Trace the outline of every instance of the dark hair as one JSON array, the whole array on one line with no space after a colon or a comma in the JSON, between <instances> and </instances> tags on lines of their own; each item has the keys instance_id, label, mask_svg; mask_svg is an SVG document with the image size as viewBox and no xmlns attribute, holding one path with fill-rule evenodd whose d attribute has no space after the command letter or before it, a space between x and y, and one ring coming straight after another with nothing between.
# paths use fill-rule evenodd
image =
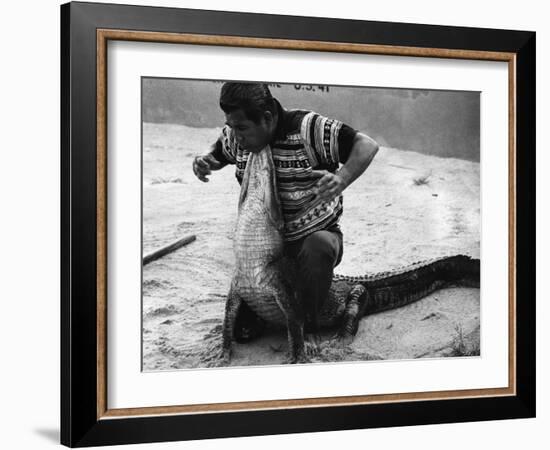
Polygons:
<instances>
[{"instance_id":1,"label":"dark hair","mask_svg":"<svg viewBox=\"0 0 550 450\"><path fill-rule=\"evenodd\" d=\"M270 111L275 117L277 114L277 109L275 101L271 94L267 84L257 83L247 83L225 82L221 88L220 101L220 108L227 114L239 109L242 109L246 117L257 124L263 116L266 111Z\"/></svg>"}]
</instances>

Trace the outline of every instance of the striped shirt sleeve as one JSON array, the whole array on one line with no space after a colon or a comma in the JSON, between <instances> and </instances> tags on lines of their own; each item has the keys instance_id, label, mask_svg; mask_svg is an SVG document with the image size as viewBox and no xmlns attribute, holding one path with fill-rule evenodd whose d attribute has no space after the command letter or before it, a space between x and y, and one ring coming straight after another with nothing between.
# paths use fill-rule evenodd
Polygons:
<instances>
[{"instance_id":1,"label":"striped shirt sleeve","mask_svg":"<svg viewBox=\"0 0 550 450\"><path fill-rule=\"evenodd\" d=\"M228 126L224 126L217 141L214 145L214 150L213 148L212 154L218 161L223 162L229 164L236 164L237 147L237 143L234 134L233 130Z\"/></svg>"},{"instance_id":2,"label":"striped shirt sleeve","mask_svg":"<svg viewBox=\"0 0 550 450\"><path fill-rule=\"evenodd\" d=\"M356 131L338 120L325 117L314 112L310 112L304 116L301 125L301 136L312 163L313 167L324 166L333 167L347 160Z\"/></svg>"}]
</instances>

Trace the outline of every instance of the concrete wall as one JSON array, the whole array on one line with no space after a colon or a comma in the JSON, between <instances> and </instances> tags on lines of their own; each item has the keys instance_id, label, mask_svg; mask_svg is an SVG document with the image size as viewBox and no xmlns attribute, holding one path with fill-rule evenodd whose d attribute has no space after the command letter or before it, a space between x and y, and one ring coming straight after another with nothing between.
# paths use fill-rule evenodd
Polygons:
<instances>
[{"instance_id":1,"label":"concrete wall","mask_svg":"<svg viewBox=\"0 0 550 450\"><path fill-rule=\"evenodd\" d=\"M355 128L372 136L382 145L445 157L456 157L479 162L480 136L480 92L474 92L330 86L281 84L270 84L272 94L281 101L284 107L310 109L322 114L342 120ZM209 81L145 78L143 82L143 118L146 122L183 124L198 127L219 127L224 123L224 117L218 105L221 82Z\"/></svg>"}]
</instances>

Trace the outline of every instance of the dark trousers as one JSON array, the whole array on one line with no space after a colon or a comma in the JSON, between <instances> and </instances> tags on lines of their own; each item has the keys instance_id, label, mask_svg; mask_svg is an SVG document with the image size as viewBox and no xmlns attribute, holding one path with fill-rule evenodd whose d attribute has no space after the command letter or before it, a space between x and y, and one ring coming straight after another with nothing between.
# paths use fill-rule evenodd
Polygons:
<instances>
[{"instance_id":1,"label":"dark trousers","mask_svg":"<svg viewBox=\"0 0 550 450\"><path fill-rule=\"evenodd\" d=\"M296 282L301 303L303 307L306 332L316 332L319 328L319 313L327 298L333 275L333 269L340 263L343 253L343 235L337 223L325 230L317 231L297 241L285 243L285 254L296 260L297 266Z\"/></svg>"}]
</instances>

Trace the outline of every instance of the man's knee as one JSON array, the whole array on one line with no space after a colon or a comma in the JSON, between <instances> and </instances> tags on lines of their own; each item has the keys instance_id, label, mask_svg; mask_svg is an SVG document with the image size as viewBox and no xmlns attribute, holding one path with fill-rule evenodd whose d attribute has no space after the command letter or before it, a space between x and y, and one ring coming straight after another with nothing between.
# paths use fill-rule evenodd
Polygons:
<instances>
[{"instance_id":1,"label":"man's knee","mask_svg":"<svg viewBox=\"0 0 550 450\"><path fill-rule=\"evenodd\" d=\"M340 249L338 238L333 233L323 230L312 233L305 239L298 257L301 262L311 262L324 263L333 267L338 259Z\"/></svg>"}]
</instances>

